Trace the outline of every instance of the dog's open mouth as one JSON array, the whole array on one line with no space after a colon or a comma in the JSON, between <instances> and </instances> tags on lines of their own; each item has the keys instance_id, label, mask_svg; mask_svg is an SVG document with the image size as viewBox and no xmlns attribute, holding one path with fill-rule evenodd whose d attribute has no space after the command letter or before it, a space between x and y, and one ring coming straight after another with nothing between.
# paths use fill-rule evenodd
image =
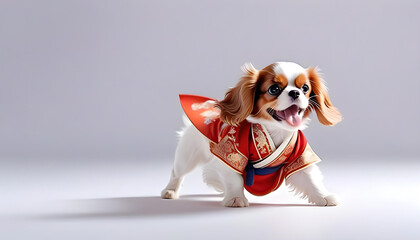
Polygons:
<instances>
[{"instance_id":1,"label":"dog's open mouth","mask_svg":"<svg viewBox=\"0 0 420 240\"><path fill-rule=\"evenodd\" d=\"M271 108L268 108L267 111L274 119L278 121L282 121L284 120L290 125L294 127L298 127L302 122L302 120L304 109L300 108L296 105L293 105L284 110L275 110Z\"/></svg>"}]
</instances>

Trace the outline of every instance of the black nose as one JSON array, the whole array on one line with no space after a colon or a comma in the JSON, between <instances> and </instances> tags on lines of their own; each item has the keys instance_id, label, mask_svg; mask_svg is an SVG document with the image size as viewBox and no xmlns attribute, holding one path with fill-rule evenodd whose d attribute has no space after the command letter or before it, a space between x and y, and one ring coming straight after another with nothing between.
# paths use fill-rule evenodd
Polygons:
<instances>
[{"instance_id":1,"label":"black nose","mask_svg":"<svg viewBox=\"0 0 420 240\"><path fill-rule=\"evenodd\" d=\"M300 92L297 90L292 90L287 94L294 99L296 99L300 96Z\"/></svg>"}]
</instances>

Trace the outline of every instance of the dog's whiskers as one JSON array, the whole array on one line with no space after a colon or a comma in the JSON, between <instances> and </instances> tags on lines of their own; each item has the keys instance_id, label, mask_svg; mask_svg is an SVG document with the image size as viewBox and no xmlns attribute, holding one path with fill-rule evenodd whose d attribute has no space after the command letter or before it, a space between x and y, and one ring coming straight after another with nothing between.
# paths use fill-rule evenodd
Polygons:
<instances>
[{"instance_id":1,"label":"dog's whiskers","mask_svg":"<svg viewBox=\"0 0 420 240\"><path fill-rule=\"evenodd\" d=\"M321 106L316 102L311 99L310 104L310 106L315 107L319 110L322 111ZM314 109L315 111L315 108Z\"/></svg>"}]
</instances>

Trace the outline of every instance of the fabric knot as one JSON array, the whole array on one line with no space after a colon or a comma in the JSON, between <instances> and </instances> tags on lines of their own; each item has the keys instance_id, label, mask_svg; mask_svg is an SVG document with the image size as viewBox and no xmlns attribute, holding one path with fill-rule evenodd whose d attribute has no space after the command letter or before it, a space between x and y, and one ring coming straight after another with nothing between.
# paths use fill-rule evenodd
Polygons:
<instances>
[{"instance_id":1,"label":"fabric knot","mask_svg":"<svg viewBox=\"0 0 420 240\"><path fill-rule=\"evenodd\" d=\"M254 168L253 165L254 164L248 163L246 167L245 168L246 174L245 185L248 186L252 186L254 182L254 175L266 175L271 174L275 172L281 168L284 164L280 164L279 166L272 167L258 168Z\"/></svg>"}]
</instances>

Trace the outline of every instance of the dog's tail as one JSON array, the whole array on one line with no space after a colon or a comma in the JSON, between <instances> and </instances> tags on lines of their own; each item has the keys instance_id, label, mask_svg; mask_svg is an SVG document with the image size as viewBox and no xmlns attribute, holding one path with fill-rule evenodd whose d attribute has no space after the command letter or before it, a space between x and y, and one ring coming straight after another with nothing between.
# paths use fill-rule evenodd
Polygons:
<instances>
[{"instance_id":1,"label":"dog's tail","mask_svg":"<svg viewBox=\"0 0 420 240\"><path fill-rule=\"evenodd\" d=\"M184 125L181 130L180 130L176 132L179 138L181 138L183 136L185 132L192 124L191 122L185 114L183 114L182 120L184 124Z\"/></svg>"}]
</instances>

